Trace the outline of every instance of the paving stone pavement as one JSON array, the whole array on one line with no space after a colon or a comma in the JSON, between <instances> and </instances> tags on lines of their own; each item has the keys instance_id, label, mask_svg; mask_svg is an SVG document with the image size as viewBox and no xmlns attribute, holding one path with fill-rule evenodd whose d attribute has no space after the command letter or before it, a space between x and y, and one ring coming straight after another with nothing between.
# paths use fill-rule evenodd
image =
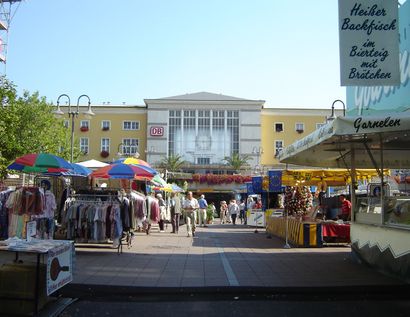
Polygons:
<instances>
[{"instance_id":1,"label":"paving stone pavement","mask_svg":"<svg viewBox=\"0 0 410 317\"><path fill-rule=\"evenodd\" d=\"M109 245L96 248L84 247L76 247L76 265L73 284L145 287L225 287L236 286L269 287L315 287L391 285L402 284L399 280L384 275L354 261L351 256L350 246L315 248L299 248L283 249L284 241L274 237L269 240L263 229L254 234L254 229L241 225L213 225L205 228L198 228L195 237L186 237L186 226L182 226L178 235L170 233L170 225L163 234L155 230L149 235L142 233L136 233L131 248L123 247L123 253L118 255L116 249L111 249Z\"/></svg>"},{"instance_id":2,"label":"paving stone pavement","mask_svg":"<svg viewBox=\"0 0 410 317\"><path fill-rule=\"evenodd\" d=\"M386 276L364 265L356 263L352 258L349 246L314 248L299 248L283 249L284 241L274 237L269 239L264 230L260 229L258 233L254 233L254 229L246 226L227 224L223 225L213 224L206 228L198 228L195 237L187 237L185 225L181 227L178 235L171 233L171 225L162 233L154 229L150 235L143 233L135 233L131 248L124 246L122 254L117 254L117 249L113 249L111 245L77 246L75 264L74 279L70 285L78 286L103 285L130 287L153 288L260 287L335 287L358 286L393 286L405 283L394 278ZM0 263L12 260L10 253L2 252L0 256Z\"/></svg>"}]
</instances>

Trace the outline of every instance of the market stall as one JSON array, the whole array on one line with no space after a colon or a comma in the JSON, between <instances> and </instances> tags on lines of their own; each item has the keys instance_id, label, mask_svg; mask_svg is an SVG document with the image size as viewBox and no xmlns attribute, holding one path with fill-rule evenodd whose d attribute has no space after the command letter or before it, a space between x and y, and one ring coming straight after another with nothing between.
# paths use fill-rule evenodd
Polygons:
<instances>
[{"instance_id":1,"label":"market stall","mask_svg":"<svg viewBox=\"0 0 410 317\"><path fill-rule=\"evenodd\" d=\"M404 192L402 196L389 196L389 191L385 189L386 179L385 169L405 169L410 167L410 117L406 111L398 113L393 111L384 115L378 114L373 116L339 117L302 139L284 149L279 158L282 163L310 166L333 167L346 167L350 172L350 179L351 187L355 189L358 184L355 171L359 168L373 168L377 170L379 178L379 186L378 197L368 197L356 199L354 190L351 199L353 204L352 220L350 231L353 253L364 262L389 273L409 279L410 275L409 266L409 227L408 216L410 212L407 207L410 199Z\"/></svg>"},{"instance_id":2,"label":"market stall","mask_svg":"<svg viewBox=\"0 0 410 317\"><path fill-rule=\"evenodd\" d=\"M56 209L56 201L47 179L42 179L38 187L36 183L29 183L16 188L7 188L0 193L0 251L14 254L14 261L4 262L0 268L0 314L36 314L41 307L46 303L48 296L72 280L74 248L72 241L63 241L53 240L54 226L54 213ZM45 153L32 153L17 158L7 169L34 175L56 175L62 173L74 173L74 166L58 156Z\"/></svg>"},{"instance_id":3,"label":"market stall","mask_svg":"<svg viewBox=\"0 0 410 317\"><path fill-rule=\"evenodd\" d=\"M338 196L328 197L328 188L332 186L346 187L351 179L351 172L345 169L291 169L282 172L282 184L286 186L284 196L284 216L273 215L267 218L267 230L269 234L278 236L282 238L286 238L286 226L288 226L288 237L290 242L296 246L311 247L319 247L331 243L350 243L350 222L345 222L339 219L341 204ZM377 175L377 171L369 169L358 169L356 172L356 178L364 181L368 180ZM316 192L310 192L313 187ZM286 225L286 217L288 217L288 222Z\"/></svg>"}]
</instances>

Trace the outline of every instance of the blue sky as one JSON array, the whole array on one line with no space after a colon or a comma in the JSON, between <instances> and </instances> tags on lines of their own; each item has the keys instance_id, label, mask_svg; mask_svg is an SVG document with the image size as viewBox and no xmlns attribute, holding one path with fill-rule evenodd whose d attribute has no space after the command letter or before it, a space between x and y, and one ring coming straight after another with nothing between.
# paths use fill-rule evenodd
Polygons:
<instances>
[{"instance_id":1,"label":"blue sky","mask_svg":"<svg viewBox=\"0 0 410 317\"><path fill-rule=\"evenodd\" d=\"M264 99L267 107L283 107L330 108L335 99L345 100L345 88L340 87L337 0L291 0L127 0L117 1L95 0L25 0L20 5L12 21L9 36L7 75L21 89L38 92L54 103L60 94L66 93L74 100L83 93L88 94L95 105L109 100L113 104L143 104L143 98L157 98L204 91L251 99Z\"/></svg>"}]
</instances>

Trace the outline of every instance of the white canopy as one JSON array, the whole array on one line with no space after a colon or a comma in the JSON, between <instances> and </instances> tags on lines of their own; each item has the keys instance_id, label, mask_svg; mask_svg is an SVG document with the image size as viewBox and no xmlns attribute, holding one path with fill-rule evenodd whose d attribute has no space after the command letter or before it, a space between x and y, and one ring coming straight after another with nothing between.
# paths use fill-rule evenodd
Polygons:
<instances>
[{"instance_id":1,"label":"white canopy","mask_svg":"<svg viewBox=\"0 0 410 317\"><path fill-rule=\"evenodd\" d=\"M81 165L88 168L93 169L100 168L109 165L109 164L93 159L85 161L76 163L80 165Z\"/></svg>"},{"instance_id":2,"label":"white canopy","mask_svg":"<svg viewBox=\"0 0 410 317\"><path fill-rule=\"evenodd\" d=\"M279 160L284 163L308 166L333 167L344 168L351 165L352 159L356 168L410 168L410 113L393 113L385 116L347 117L339 117L302 139L285 148L280 154Z\"/></svg>"}]
</instances>

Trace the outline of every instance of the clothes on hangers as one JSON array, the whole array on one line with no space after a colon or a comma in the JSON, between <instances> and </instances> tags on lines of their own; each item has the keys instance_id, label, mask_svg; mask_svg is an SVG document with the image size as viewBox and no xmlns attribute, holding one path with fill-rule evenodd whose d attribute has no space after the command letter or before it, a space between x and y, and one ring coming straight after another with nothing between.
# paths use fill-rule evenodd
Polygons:
<instances>
[{"instance_id":1,"label":"clothes on hangers","mask_svg":"<svg viewBox=\"0 0 410 317\"><path fill-rule=\"evenodd\" d=\"M62 221L62 225L67 231L67 239L85 242L104 242L115 237L120 237L122 234L122 225L120 204L116 202L77 199L71 201L67 210L64 211Z\"/></svg>"}]
</instances>

